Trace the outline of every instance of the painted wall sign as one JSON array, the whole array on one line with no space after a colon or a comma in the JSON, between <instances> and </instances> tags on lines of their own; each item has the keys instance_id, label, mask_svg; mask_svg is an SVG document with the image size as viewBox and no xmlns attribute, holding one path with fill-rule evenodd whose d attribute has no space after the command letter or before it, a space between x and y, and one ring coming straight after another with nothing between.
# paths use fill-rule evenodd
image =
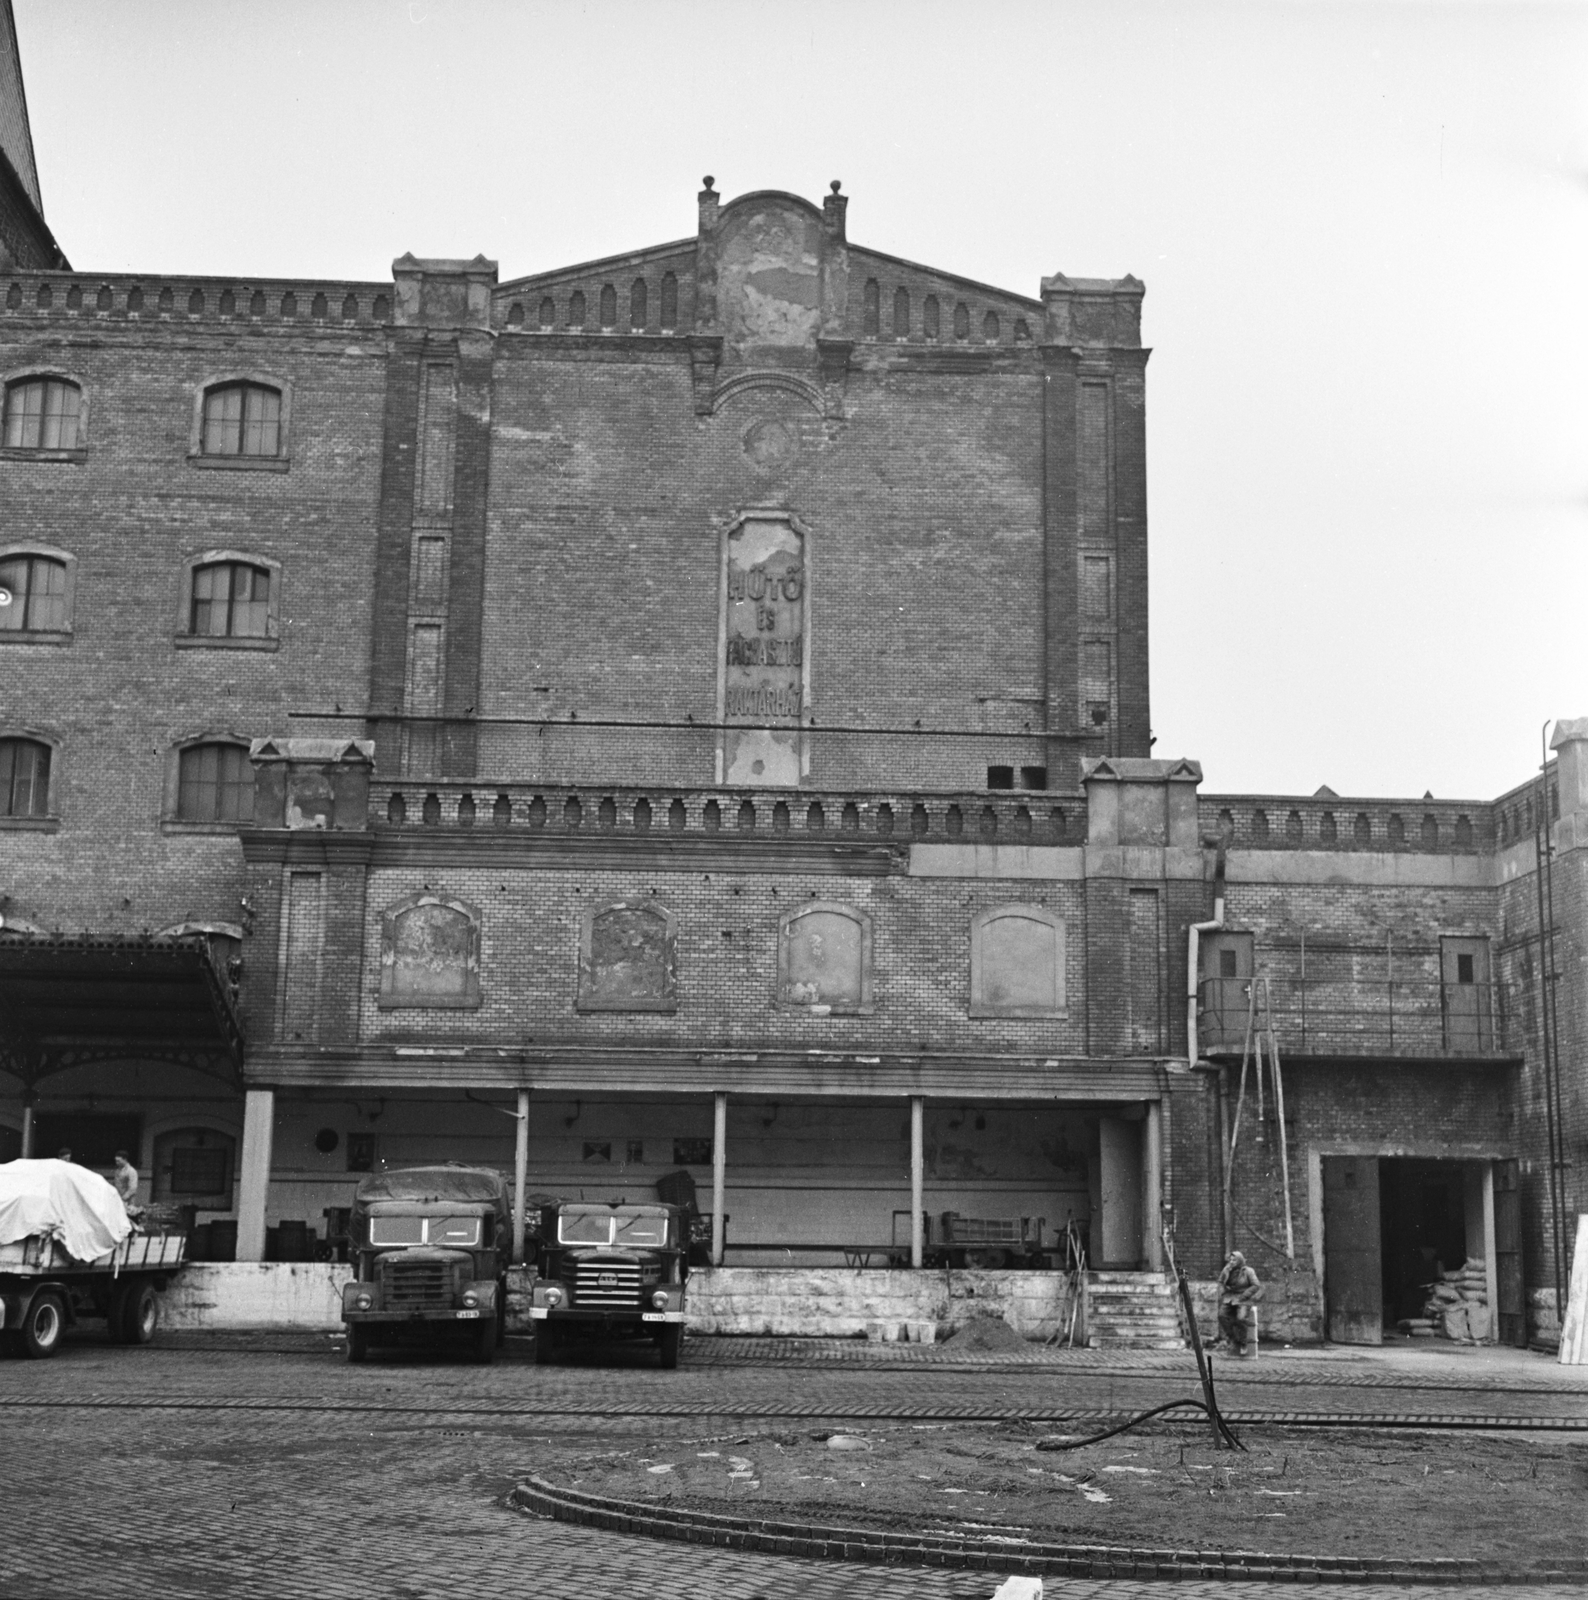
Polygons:
<instances>
[{"instance_id":1,"label":"painted wall sign","mask_svg":"<svg viewBox=\"0 0 1588 1600\"><path fill-rule=\"evenodd\" d=\"M729 725L723 736L721 782L756 786L796 786L801 778L803 753L800 732L807 716L808 672L808 582L805 533L786 512L748 513L738 520L724 540L723 617L720 670L722 721Z\"/></svg>"}]
</instances>

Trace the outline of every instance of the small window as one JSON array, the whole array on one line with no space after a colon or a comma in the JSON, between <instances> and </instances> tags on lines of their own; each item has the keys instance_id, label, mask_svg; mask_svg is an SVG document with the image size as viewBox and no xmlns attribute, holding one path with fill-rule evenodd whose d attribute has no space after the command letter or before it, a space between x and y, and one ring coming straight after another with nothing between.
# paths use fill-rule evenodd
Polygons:
<instances>
[{"instance_id":1,"label":"small window","mask_svg":"<svg viewBox=\"0 0 1588 1600\"><path fill-rule=\"evenodd\" d=\"M673 1143L673 1164L682 1167L711 1165L713 1161L713 1142L711 1138L688 1137L690 1138L674 1138Z\"/></svg>"},{"instance_id":2,"label":"small window","mask_svg":"<svg viewBox=\"0 0 1588 1600\"><path fill-rule=\"evenodd\" d=\"M1219 978L1224 979L1235 979L1238 975L1238 954L1235 948L1223 948L1218 951L1219 961Z\"/></svg>"},{"instance_id":3,"label":"small window","mask_svg":"<svg viewBox=\"0 0 1588 1600\"><path fill-rule=\"evenodd\" d=\"M663 276L661 287L661 301L660 322L663 330L675 330L678 322L678 282L675 273L669 272Z\"/></svg>"},{"instance_id":4,"label":"small window","mask_svg":"<svg viewBox=\"0 0 1588 1600\"><path fill-rule=\"evenodd\" d=\"M617 298L615 286L608 284L603 286L600 295L600 325L603 330L610 330L614 328L617 320Z\"/></svg>"},{"instance_id":5,"label":"small window","mask_svg":"<svg viewBox=\"0 0 1588 1600\"><path fill-rule=\"evenodd\" d=\"M630 327L632 331L643 332L647 324L648 296L647 284L643 278L635 279L631 286L630 299Z\"/></svg>"},{"instance_id":6,"label":"small window","mask_svg":"<svg viewBox=\"0 0 1588 1600\"><path fill-rule=\"evenodd\" d=\"M909 291L902 286L896 289L893 305L893 333L896 338L907 338L911 330L911 301Z\"/></svg>"},{"instance_id":7,"label":"small window","mask_svg":"<svg viewBox=\"0 0 1588 1600\"><path fill-rule=\"evenodd\" d=\"M226 561L199 566L194 569L189 624L191 634L200 637L241 637L262 638L268 636L272 573L267 568L246 563Z\"/></svg>"},{"instance_id":8,"label":"small window","mask_svg":"<svg viewBox=\"0 0 1588 1600\"><path fill-rule=\"evenodd\" d=\"M586 320L586 305L584 293L576 290L572 295L569 302L568 325L573 328L583 328Z\"/></svg>"},{"instance_id":9,"label":"small window","mask_svg":"<svg viewBox=\"0 0 1588 1600\"><path fill-rule=\"evenodd\" d=\"M1028 790L1046 790L1048 773L1046 766L1022 766L1020 770L1021 788Z\"/></svg>"},{"instance_id":10,"label":"small window","mask_svg":"<svg viewBox=\"0 0 1588 1600\"><path fill-rule=\"evenodd\" d=\"M1000 335L1000 321L996 312L989 310L986 314L983 321L983 337L986 342L997 342Z\"/></svg>"},{"instance_id":11,"label":"small window","mask_svg":"<svg viewBox=\"0 0 1588 1600\"><path fill-rule=\"evenodd\" d=\"M7 387L5 401L4 439L6 448L32 450L73 450L78 448L81 392L77 385L60 378L29 378L12 383Z\"/></svg>"},{"instance_id":12,"label":"small window","mask_svg":"<svg viewBox=\"0 0 1588 1600\"><path fill-rule=\"evenodd\" d=\"M49 783L51 760L51 748L40 741L23 738L0 738L0 816L15 818L44 817L49 815Z\"/></svg>"},{"instance_id":13,"label":"small window","mask_svg":"<svg viewBox=\"0 0 1588 1600\"><path fill-rule=\"evenodd\" d=\"M549 330L555 326L555 303L551 296L543 296L539 303L538 318L539 326L545 330Z\"/></svg>"},{"instance_id":14,"label":"small window","mask_svg":"<svg viewBox=\"0 0 1588 1600\"><path fill-rule=\"evenodd\" d=\"M0 632L65 632L68 626L68 568L65 562L41 555L17 553L0 561Z\"/></svg>"},{"instance_id":15,"label":"small window","mask_svg":"<svg viewBox=\"0 0 1588 1600\"><path fill-rule=\"evenodd\" d=\"M217 386L205 392L201 454L212 456L275 457L280 456L282 398L280 390L252 382L239 382Z\"/></svg>"},{"instance_id":16,"label":"small window","mask_svg":"<svg viewBox=\"0 0 1588 1600\"><path fill-rule=\"evenodd\" d=\"M958 302L954 308L953 319L954 337L958 340L968 340L970 331L970 314L967 305L963 302Z\"/></svg>"},{"instance_id":17,"label":"small window","mask_svg":"<svg viewBox=\"0 0 1588 1600\"><path fill-rule=\"evenodd\" d=\"M863 296L863 334L868 337L876 337L880 331L880 287L876 279L866 281Z\"/></svg>"},{"instance_id":18,"label":"small window","mask_svg":"<svg viewBox=\"0 0 1588 1600\"><path fill-rule=\"evenodd\" d=\"M986 770L986 788L991 789L1009 790L1014 788L1014 768L1009 765L989 765Z\"/></svg>"},{"instance_id":19,"label":"small window","mask_svg":"<svg viewBox=\"0 0 1588 1600\"><path fill-rule=\"evenodd\" d=\"M179 753L177 820L192 823L248 822L253 816L254 778L247 748L239 744L212 742L193 745Z\"/></svg>"},{"instance_id":20,"label":"small window","mask_svg":"<svg viewBox=\"0 0 1588 1600\"><path fill-rule=\"evenodd\" d=\"M939 301L935 295L928 295L923 302L923 331L926 338L934 341L939 338L940 328L940 312Z\"/></svg>"},{"instance_id":21,"label":"small window","mask_svg":"<svg viewBox=\"0 0 1588 1600\"><path fill-rule=\"evenodd\" d=\"M1472 985L1475 981L1474 956L1470 953L1459 953L1457 957L1457 983L1463 985Z\"/></svg>"}]
</instances>

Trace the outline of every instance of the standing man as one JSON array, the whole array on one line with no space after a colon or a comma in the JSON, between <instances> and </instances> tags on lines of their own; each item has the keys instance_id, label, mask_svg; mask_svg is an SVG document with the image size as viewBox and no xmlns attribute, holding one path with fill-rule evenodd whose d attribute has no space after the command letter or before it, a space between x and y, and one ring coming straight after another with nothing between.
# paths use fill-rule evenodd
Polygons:
<instances>
[{"instance_id":1,"label":"standing man","mask_svg":"<svg viewBox=\"0 0 1588 1600\"><path fill-rule=\"evenodd\" d=\"M1264 1291L1259 1279L1241 1252L1232 1250L1218 1278L1219 1331L1236 1357L1255 1356L1257 1349L1257 1304L1262 1298Z\"/></svg>"},{"instance_id":2,"label":"standing man","mask_svg":"<svg viewBox=\"0 0 1588 1600\"><path fill-rule=\"evenodd\" d=\"M126 1151L122 1150L115 1153L113 1181L118 1194L129 1213L133 1210L140 1179L137 1170L131 1164Z\"/></svg>"}]
</instances>

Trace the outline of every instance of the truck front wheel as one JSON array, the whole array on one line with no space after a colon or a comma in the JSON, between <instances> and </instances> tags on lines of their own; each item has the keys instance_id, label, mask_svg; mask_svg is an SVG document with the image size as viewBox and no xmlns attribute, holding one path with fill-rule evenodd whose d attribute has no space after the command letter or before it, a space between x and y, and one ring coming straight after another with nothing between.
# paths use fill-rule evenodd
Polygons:
<instances>
[{"instance_id":1,"label":"truck front wheel","mask_svg":"<svg viewBox=\"0 0 1588 1600\"><path fill-rule=\"evenodd\" d=\"M677 1369L683 1331L682 1324L670 1324L663 1327L657 1336L657 1344L660 1355L660 1365L663 1370L673 1370Z\"/></svg>"},{"instance_id":2,"label":"truck front wheel","mask_svg":"<svg viewBox=\"0 0 1588 1600\"><path fill-rule=\"evenodd\" d=\"M534 1358L537 1365L550 1364L556 1351L557 1345L556 1332L547 1321L541 1321L536 1329L534 1344Z\"/></svg>"},{"instance_id":3,"label":"truck front wheel","mask_svg":"<svg viewBox=\"0 0 1588 1600\"><path fill-rule=\"evenodd\" d=\"M369 1330L366 1324L350 1324L347 1331L347 1347L346 1351L348 1363L361 1364L367 1361L370 1345Z\"/></svg>"},{"instance_id":4,"label":"truck front wheel","mask_svg":"<svg viewBox=\"0 0 1588 1600\"><path fill-rule=\"evenodd\" d=\"M33 1359L43 1359L55 1354L61 1342L66 1326L66 1313L63 1299L53 1291L42 1291L34 1297L27 1310L20 1331L23 1356Z\"/></svg>"}]
</instances>

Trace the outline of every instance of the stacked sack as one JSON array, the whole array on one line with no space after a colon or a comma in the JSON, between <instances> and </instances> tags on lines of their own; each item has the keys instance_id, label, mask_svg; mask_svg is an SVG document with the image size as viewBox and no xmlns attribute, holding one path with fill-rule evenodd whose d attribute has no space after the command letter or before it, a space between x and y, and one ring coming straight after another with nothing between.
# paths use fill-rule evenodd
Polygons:
<instances>
[{"instance_id":1,"label":"stacked sack","mask_svg":"<svg viewBox=\"0 0 1588 1600\"><path fill-rule=\"evenodd\" d=\"M1478 1342L1488 1338L1490 1329L1490 1309L1488 1304L1486 1262L1481 1259L1468 1259L1459 1270L1442 1272L1439 1281L1430 1286L1430 1295L1421 1318L1403 1320L1398 1326L1413 1337L1443 1336L1461 1342Z\"/></svg>"}]
</instances>

